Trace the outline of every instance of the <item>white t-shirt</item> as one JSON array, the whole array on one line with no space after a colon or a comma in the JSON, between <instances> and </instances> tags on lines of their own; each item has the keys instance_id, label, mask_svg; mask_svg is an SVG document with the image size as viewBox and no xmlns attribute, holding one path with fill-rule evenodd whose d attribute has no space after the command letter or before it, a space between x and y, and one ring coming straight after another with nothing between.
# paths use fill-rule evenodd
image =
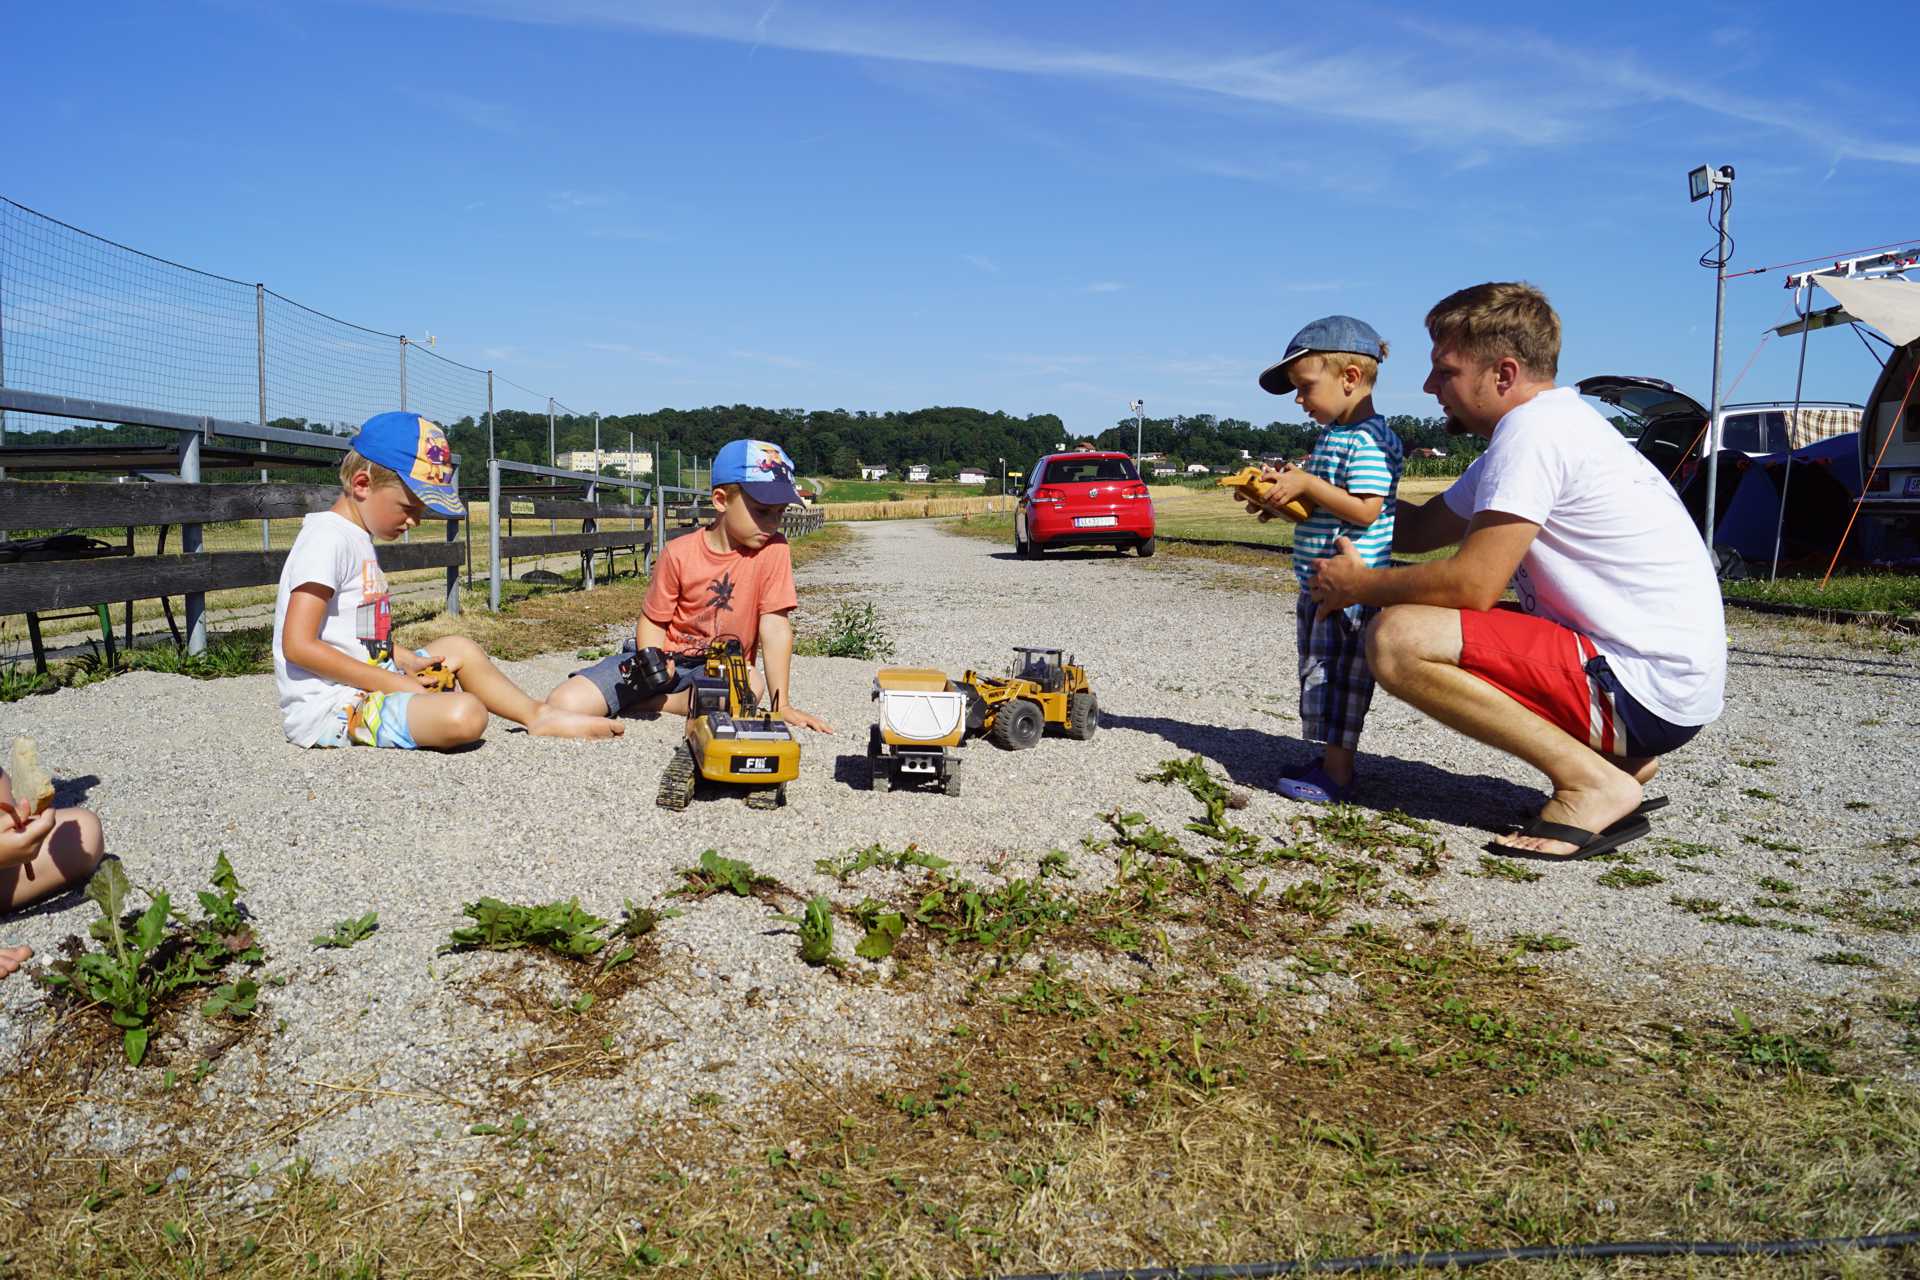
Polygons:
<instances>
[{"instance_id":1,"label":"white t-shirt","mask_svg":"<svg viewBox=\"0 0 1920 1280\"><path fill-rule=\"evenodd\" d=\"M290 742L303 747L315 745L335 714L363 691L336 683L286 659L282 643L291 591L303 585L316 584L332 591L321 626L320 640L359 662L369 657L361 634L387 638L390 613L389 589L369 534L352 521L330 511L307 514L279 579L273 638L275 676L286 736Z\"/></svg>"},{"instance_id":2,"label":"white t-shirt","mask_svg":"<svg viewBox=\"0 0 1920 1280\"><path fill-rule=\"evenodd\" d=\"M1674 490L1660 472L1571 388L1553 388L1509 412L1497 425L1487 449L1444 494L1449 509L1468 520L1484 509L1509 514L1542 526L1512 580L1521 607L1589 637L1627 691L1650 711L1676 726L1709 724L1722 712L1727 654L1721 594L1701 538Z\"/></svg>"}]
</instances>

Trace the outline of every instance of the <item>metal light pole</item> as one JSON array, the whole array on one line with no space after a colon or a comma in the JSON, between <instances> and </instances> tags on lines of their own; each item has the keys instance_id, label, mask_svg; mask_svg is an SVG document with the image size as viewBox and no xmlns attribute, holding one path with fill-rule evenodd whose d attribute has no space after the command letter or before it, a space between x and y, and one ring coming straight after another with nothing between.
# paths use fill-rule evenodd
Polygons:
<instances>
[{"instance_id":1,"label":"metal light pole","mask_svg":"<svg viewBox=\"0 0 1920 1280\"><path fill-rule=\"evenodd\" d=\"M1144 403L1142 399L1136 399L1131 402L1130 407L1136 418L1136 442L1135 459L1138 459L1143 447L1142 442L1142 427L1143 407Z\"/></svg>"},{"instance_id":2,"label":"metal light pole","mask_svg":"<svg viewBox=\"0 0 1920 1280\"><path fill-rule=\"evenodd\" d=\"M1002 472L1002 491L1001 496L1006 496L1007 492L1007 478L1006 461L1004 457L998 458Z\"/></svg>"},{"instance_id":3,"label":"metal light pole","mask_svg":"<svg viewBox=\"0 0 1920 1280\"><path fill-rule=\"evenodd\" d=\"M1695 202L1719 194L1720 212L1715 224L1718 238L1712 265L1716 271L1716 297L1711 396L1707 437L1709 450L1703 536L1711 559L1716 519L1718 462L1720 449L1721 374L1723 344L1726 267L1728 260L1728 230L1734 169L1730 166L1700 166L1689 173L1690 199Z\"/></svg>"}]
</instances>

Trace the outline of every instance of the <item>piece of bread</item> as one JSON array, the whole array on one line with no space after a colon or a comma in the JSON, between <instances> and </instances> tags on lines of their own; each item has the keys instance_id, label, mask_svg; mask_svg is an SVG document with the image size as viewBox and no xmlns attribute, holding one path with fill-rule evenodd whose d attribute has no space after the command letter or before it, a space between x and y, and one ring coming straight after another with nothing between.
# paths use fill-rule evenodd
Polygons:
<instances>
[{"instance_id":1,"label":"piece of bread","mask_svg":"<svg viewBox=\"0 0 1920 1280\"><path fill-rule=\"evenodd\" d=\"M22 826L37 813L51 806L54 796L54 787L50 776L40 763L36 745L31 738L20 737L14 740L7 768L8 781L13 795L12 807L17 827Z\"/></svg>"}]
</instances>

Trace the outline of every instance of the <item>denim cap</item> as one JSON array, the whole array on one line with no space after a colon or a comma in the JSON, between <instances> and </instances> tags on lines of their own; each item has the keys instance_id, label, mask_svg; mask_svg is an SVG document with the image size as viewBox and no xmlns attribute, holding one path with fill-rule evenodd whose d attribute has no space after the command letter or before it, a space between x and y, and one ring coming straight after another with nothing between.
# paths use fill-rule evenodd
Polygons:
<instances>
[{"instance_id":1,"label":"denim cap","mask_svg":"<svg viewBox=\"0 0 1920 1280\"><path fill-rule=\"evenodd\" d=\"M794 469L790 459L781 446L768 442L741 438L724 445L715 456L711 472L711 485L736 484L750 497L759 502L772 505L798 503L800 499L794 484Z\"/></svg>"},{"instance_id":2,"label":"denim cap","mask_svg":"<svg viewBox=\"0 0 1920 1280\"><path fill-rule=\"evenodd\" d=\"M367 460L395 471L403 482L434 514L453 519L465 518L466 509L453 486L454 476L453 455L448 438L440 426L415 413L395 411L378 414L365 421L351 442L351 447Z\"/></svg>"},{"instance_id":3,"label":"denim cap","mask_svg":"<svg viewBox=\"0 0 1920 1280\"><path fill-rule=\"evenodd\" d=\"M1315 320L1304 327L1291 339L1282 358L1261 373L1259 383L1263 390L1276 395L1290 395L1294 389L1285 371L1287 365L1305 355L1318 352L1332 352L1361 354L1377 360L1382 358L1383 341L1377 331L1363 321L1350 316L1334 315Z\"/></svg>"}]
</instances>

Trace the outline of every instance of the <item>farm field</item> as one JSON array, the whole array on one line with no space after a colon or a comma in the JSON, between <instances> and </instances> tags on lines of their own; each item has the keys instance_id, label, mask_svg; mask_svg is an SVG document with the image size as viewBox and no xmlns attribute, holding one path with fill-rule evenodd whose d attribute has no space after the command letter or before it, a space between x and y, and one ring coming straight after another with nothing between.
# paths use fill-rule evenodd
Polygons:
<instances>
[{"instance_id":1,"label":"farm field","mask_svg":"<svg viewBox=\"0 0 1920 1280\"><path fill-rule=\"evenodd\" d=\"M1292 627L1258 625L1271 564L1065 555L1032 562L925 521L840 526L801 569L802 640L858 629L869 658L797 657L793 697L838 732L808 739L789 806L764 814L717 796L672 815L650 801L679 726L640 718L614 743L552 742L503 730L469 753L299 752L280 741L270 676L198 681L145 672L0 707L8 732L33 735L69 802L99 811L137 911L163 891L191 922L235 897L259 956L199 989L158 1003L138 1068L103 1008L63 1001L30 980L100 913L76 894L8 922L43 958L0 986L0 1147L12 1165L0 1250L23 1275L857 1275L956 1276L1624 1239L1758 1239L1904 1229L1918 1220L1920 937L1920 789L1884 764L1913 733L1914 658L1736 617L1728 715L1661 770L1656 833L1609 861L1554 866L1485 856L1479 845L1540 796L1528 771L1381 696L1369 722L1356 805L1320 811L1274 794L1278 770L1299 758ZM1061 644L1089 669L1104 721L1091 742L1050 737L1027 753L965 746L961 796L867 790L863 750L877 663L999 669L1012 642ZM1899 1276L1902 1254L1834 1251L1787 1263L1643 1264L1641 1274ZM505 665L529 689L549 688L583 660L573 648ZM197 896L224 855L241 887ZM1496 1276L1616 1274L1551 1264Z\"/></svg>"}]
</instances>

